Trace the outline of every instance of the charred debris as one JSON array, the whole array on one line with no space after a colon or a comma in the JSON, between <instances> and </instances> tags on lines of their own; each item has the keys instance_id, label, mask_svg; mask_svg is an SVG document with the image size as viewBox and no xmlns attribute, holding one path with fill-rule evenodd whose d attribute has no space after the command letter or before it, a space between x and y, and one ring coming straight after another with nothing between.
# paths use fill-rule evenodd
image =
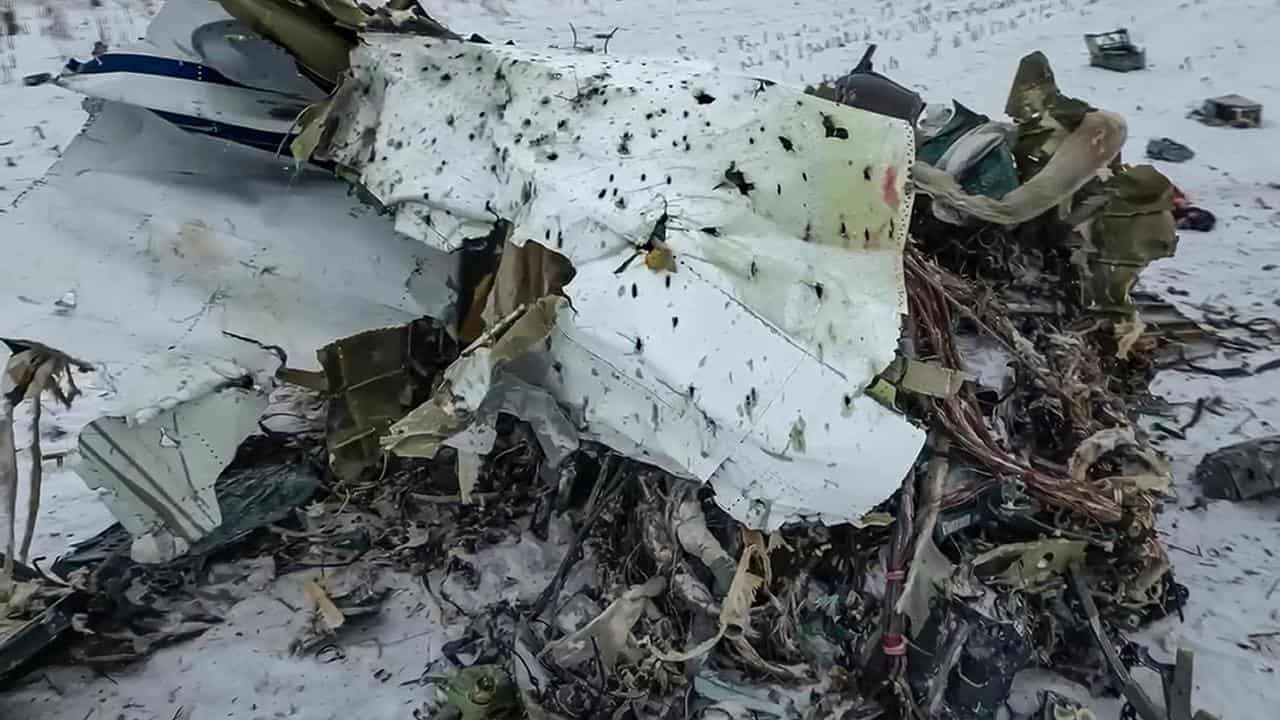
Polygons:
<instances>
[{"instance_id":1,"label":"charred debris","mask_svg":"<svg viewBox=\"0 0 1280 720\"><path fill-rule=\"evenodd\" d=\"M335 572L307 588L307 621L292 650L341 656L345 628L377 620L389 573L417 578L449 607L466 635L423 666L424 694L438 689L439 709L467 719L636 717L994 718L1003 708L1016 673L1042 667L1126 701L1132 718L1191 719L1191 654L1158 664L1127 633L1179 611L1186 599L1155 529L1170 480L1167 464L1134 423L1156 369L1204 335L1168 333L1131 292L1144 266L1175 251L1175 187L1157 169L1123 161L1124 119L1060 91L1046 57L1034 52L1017 68L1002 121L962 106L934 106L873 70L870 50L852 74L810 90L815 96L911 124L916 150L908 187L916 194L901 258L907 304L895 358L876 373L864 394L926 434L924 445L896 488L853 522L743 522L717 500L717 485L692 481L649 461L641 447L612 446L545 409L556 402L496 374L531 349L567 341L549 328L578 269L557 252L556 230L524 242L520 220L493 207L489 233L462 243L457 318L429 318L347 337L319 350L321 373L281 369L271 407L214 486L223 524L174 559L145 565L130 559L130 534L118 525L45 569L6 559L2 629L11 629L0 671L10 675L49 656L100 665L132 661L217 623L227 608L200 591L238 567L232 600L279 575L323 567ZM473 47L407 4L371 14L344 2L287 3L294 15L271 16L264 1L223 3L237 17L287 50L341 101L368 91L342 85L357 33L373 28L436 38L463 53ZM469 559L488 546L546 542L560 560L537 594L480 608L458 605L444 587L478 588L484 571ZM635 262L606 273L679 284L692 272L679 262L679 231L719 240L722 226L699 221L673 205L658 207L633 240ZM47 391L70 404L80 360L31 344L17 347L4 378L5 429L19 403ZM342 108L335 104L309 109L292 150L301 161L341 157ZM725 196L747 204L784 189L753 165L731 162L721 167ZM609 76L582 76L566 105L569 121L610 97ZM830 113L814 123L822 142L858 142L858 129ZM1038 718L1087 717L1074 700L1047 692ZM1138 665L1159 669L1165 696L1150 698L1128 673ZM792 154L810 138L764 128L758 141ZM607 142L629 156L651 139L648 130L618 131ZM16 486L12 432L0 436L0 471ZM690 88L701 108L731 100L733 88ZM803 421L794 425L784 453L802 456L810 444ZM551 145L532 132L524 139L544 164L556 163ZM338 174L379 198L349 163L337 162ZM771 271L763 256L743 268L747 278ZM813 283L815 303L829 300L835 285ZM832 234L862 235L851 215ZM639 356L653 349L639 335L625 349ZM753 387L739 401L748 415L758 401ZM638 298L642 291L628 278L618 292ZM702 390L691 383L672 392L695 399ZM735 357L709 355L727 373ZM673 330L695 319L663 316ZM644 183L673 184L657 173Z\"/></svg>"}]
</instances>

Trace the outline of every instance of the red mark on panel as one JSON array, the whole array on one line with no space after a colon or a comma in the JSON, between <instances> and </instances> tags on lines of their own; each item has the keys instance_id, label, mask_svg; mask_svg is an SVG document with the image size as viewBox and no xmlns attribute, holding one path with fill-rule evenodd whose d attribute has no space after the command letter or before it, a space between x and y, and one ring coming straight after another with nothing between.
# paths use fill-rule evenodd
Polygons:
<instances>
[{"instance_id":1,"label":"red mark on panel","mask_svg":"<svg viewBox=\"0 0 1280 720\"><path fill-rule=\"evenodd\" d=\"M887 205L892 208L896 209L901 201L896 187L897 175L896 167L889 165L886 170L882 184L882 197Z\"/></svg>"}]
</instances>

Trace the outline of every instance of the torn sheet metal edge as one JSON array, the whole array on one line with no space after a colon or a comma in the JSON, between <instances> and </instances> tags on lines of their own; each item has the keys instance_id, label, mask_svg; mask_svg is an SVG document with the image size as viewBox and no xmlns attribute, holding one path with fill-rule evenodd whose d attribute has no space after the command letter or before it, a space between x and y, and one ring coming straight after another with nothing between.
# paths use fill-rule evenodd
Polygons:
<instances>
[{"instance_id":1,"label":"torn sheet metal edge","mask_svg":"<svg viewBox=\"0 0 1280 720\"><path fill-rule=\"evenodd\" d=\"M446 440L453 439L468 452L482 452L485 433L477 430L476 437L467 438L467 430L479 420L482 429L487 420L479 415L483 407L495 414L495 408L509 401L516 406L518 398L494 398L495 387L505 366L513 359L524 354L547 337L563 298L548 296L530 305L522 305L489 329L462 352L460 357L446 369L430 399L412 410L391 426L380 442L385 450L406 457L433 457ZM520 390L514 383L498 391L498 395L513 395Z\"/></svg>"},{"instance_id":2,"label":"torn sheet metal edge","mask_svg":"<svg viewBox=\"0 0 1280 720\"><path fill-rule=\"evenodd\" d=\"M7 215L13 235L9 292L0 298L0 337L35 340L96 366L95 384L108 390L102 413L140 422L246 374L265 386L281 362L276 352L228 335L232 333L279 347L297 368L318 369L315 348L367 328L401 324L421 315L448 318L452 313L452 259L394 233L388 223L346 196L343 184L310 172L295 173L267 155L183 133L141 110L109 102L37 187ZM55 303L68 289L77 293L77 307L68 311Z\"/></svg>"},{"instance_id":3,"label":"torn sheet metal edge","mask_svg":"<svg viewBox=\"0 0 1280 720\"><path fill-rule=\"evenodd\" d=\"M543 388L531 385L510 374L500 374L495 380L470 426L445 440L442 444L458 450L458 469L461 486L464 473L473 481L478 478L479 468L471 465L479 455L485 455L491 452L497 437L496 426L499 413L506 413L528 420L548 467L557 468L572 453L579 449L578 430L560 408L553 396ZM468 496L471 488L459 488L465 502L470 502Z\"/></svg>"},{"instance_id":4,"label":"torn sheet metal edge","mask_svg":"<svg viewBox=\"0 0 1280 720\"><path fill-rule=\"evenodd\" d=\"M910 124L835 104L750 78L722 75L701 64L530 52L513 48L367 34L353 54L353 80L363 90L330 111L339 128L318 157L358 169L362 184L397 214L397 229L445 251L488 232L497 217L514 223L513 242L535 241L567 256L576 272L540 372L522 377L549 388L587 427L587 436L685 477L713 481L731 514L752 526L770 528L806 517L832 522L851 521L894 491L923 444L923 433L862 393L870 379L892 361L906 304L900 259L913 198L905 176L915 149ZM620 269L662 223L677 271L654 271L639 261ZM476 152L458 154L470 141Z\"/></svg>"},{"instance_id":5,"label":"torn sheet metal edge","mask_svg":"<svg viewBox=\"0 0 1280 720\"><path fill-rule=\"evenodd\" d=\"M222 523L222 514L214 490L216 478L233 457L242 439L253 431L268 402L265 392L230 388L184 403L144 424L130 425L120 418L100 418L81 431L79 448L83 461L80 471L89 487L99 490L109 509L133 537L131 559L143 563L167 562L183 554L194 544Z\"/></svg>"},{"instance_id":6,"label":"torn sheet metal edge","mask_svg":"<svg viewBox=\"0 0 1280 720\"><path fill-rule=\"evenodd\" d=\"M146 52L196 65L212 67L224 77L244 86L321 101L327 94L299 72L297 61L284 48L255 32L246 24L236 19L216 0L166 0L147 26L145 37L138 44L112 48L113 52L131 48L145 48Z\"/></svg>"},{"instance_id":7,"label":"torn sheet metal edge","mask_svg":"<svg viewBox=\"0 0 1280 720\"><path fill-rule=\"evenodd\" d=\"M293 136L294 119L309 105L308 100L240 85L207 66L153 54L143 47L128 52L107 53L83 63L70 60L65 71L54 81L61 87L97 99L120 102L145 108L185 130L213 135L273 153L287 147Z\"/></svg>"},{"instance_id":8,"label":"torn sheet metal edge","mask_svg":"<svg viewBox=\"0 0 1280 720\"><path fill-rule=\"evenodd\" d=\"M293 139L296 119L308 104L323 99L324 93L299 75L293 59L239 24L215 3L204 0L173 0L167 3L148 28L147 39L120 47L84 62L71 59L55 81L61 87L93 98L144 107L186 131L213 136L266 151L277 152ZM233 30L240 38L234 43L226 38Z\"/></svg>"},{"instance_id":9,"label":"torn sheet metal edge","mask_svg":"<svg viewBox=\"0 0 1280 720\"><path fill-rule=\"evenodd\" d=\"M184 133L140 109L108 102L41 184L25 195L6 217L11 231L9 286L0 301L0 337L38 341L96 366L94 384L105 391L95 402L94 413L144 425L166 411L207 395L233 379L248 377L266 387L281 362L277 352L231 336L228 332L279 347L297 367L318 368L314 350L336 339L373 327L402 324L423 314L448 320L452 314L451 282L457 260L396 234L389 223L347 196L344 184L308 171L295 172L267 154ZM119 520L131 523L136 502L116 506ZM164 487L187 483L181 472L158 480ZM74 309L56 303L70 290L77 295ZM254 426L237 423L237 444ZM207 480L212 482L221 466L210 465ZM209 527L209 517L186 528Z\"/></svg>"}]
</instances>

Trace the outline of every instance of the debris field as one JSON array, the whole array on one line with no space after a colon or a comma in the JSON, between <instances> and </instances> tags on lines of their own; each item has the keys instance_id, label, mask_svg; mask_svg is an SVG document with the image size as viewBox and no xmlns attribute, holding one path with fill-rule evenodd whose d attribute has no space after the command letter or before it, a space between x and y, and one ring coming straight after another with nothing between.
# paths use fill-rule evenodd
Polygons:
<instances>
[{"instance_id":1,"label":"debris field","mask_svg":"<svg viewBox=\"0 0 1280 720\"><path fill-rule=\"evenodd\" d=\"M1042 669L1119 703L1124 719L1212 720L1198 700L1195 652L1155 653L1138 638L1144 627L1182 613L1192 592L1176 576L1158 516L1177 496L1159 438L1183 435L1216 407L1202 399L1187 423L1140 422L1160 403L1151 386L1162 369L1250 377L1280 368L1280 361L1221 365L1274 343L1278 326L1233 316L1192 318L1138 286L1145 270L1218 222L1159 169L1199 155L1175 138L1152 138L1142 159L1122 155L1130 131L1123 108L1097 108L1056 77L1051 56L1033 51L1009 68L1003 109L925 99L866 42L859 62L805 88L692 60L619 54L614 33L573 33L573 44L550 48L454 31L423 1L168 0L139 42L101 47L27 83L83 94L91 118L44 183L2 218L43 241L14 249L16 300L1 301L0 504L7 522L0 591L0 680L13 687L60 663L111 673L218 628L276 581L294 579L270 610L287 618L281 652L319 663L344 663L379 622L439 626L446 642L420 654L418 718L1092 718L1091 699L1044 689L1030 715L1008 706L1017 674ZM103 406L73 439L78 470L119 522L49 563L31 553L45 467L42 444L41 412L91 401ZM1266 436L1210 452L1194 474L1206 497L1244 502L1280 491L1280 440ZM1088 63L1136 77L1154 60L1121 29L1084 36ZM1238 95L1207 99L1194 117L1244 138L1262 125L1262 105ZM102 195L99 174L111 173L123 201ZM1157 693L1134 670L1158 675Z\"/></svg>"}]
</instances>

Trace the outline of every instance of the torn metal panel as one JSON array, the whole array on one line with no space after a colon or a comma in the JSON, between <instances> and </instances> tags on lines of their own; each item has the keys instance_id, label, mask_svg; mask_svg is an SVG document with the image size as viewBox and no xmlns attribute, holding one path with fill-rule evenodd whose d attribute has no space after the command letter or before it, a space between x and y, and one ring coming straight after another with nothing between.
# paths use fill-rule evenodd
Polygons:
<instances>
[{"instance_id":1,"label":"torn metal panel","mask_svg":"<svg viewBox=\"0 0 1280 720\"><path fill-rule=\"evenodd\" d=\"M296 367L319 370L313 352L334 339L372 327L400 324L420 315L450 316L449 258L393 233L386 223L347 198L341 184L306 171L296 176L268 155L187 135L138 110L109 103L38 187L26 195L7 216L12 234L8 291L0 300L0 337L31 338L96 365L100 383L111 390L105 412L139 421L241 376L265 377L281 363L277 352L229 335L258 339L281 349ZM68 289L77 292L78 306L68 312L55 304Z\"/></svg>"},{"instance_id":2,"label":"torn metal panel","mask_svg":"<svg viewBox=\"0 0 1280 720\"><path fill-rule=\"evenodd\" d=\"M120 418L109 417L96 420L80 433L79 448L83 459L82 474L89 487L102 490L102 498L114 515L134 538L131 556L135 561L146 563L165 562L185 553L191 546L222 524L222 515L213 487L221 470L230 463L241 440L256 429L257 421L267 404L266 394L253 389L227 388L181 404L141 424L131 424Z\"/></svg>"},{"instance_id":3,"label":"torn metal panel","mask_svg":"<svg viewBox=\"0 0 1280 720\"><path fill-rule=\"evenodd\" d=\"M1091 304L1105 308L1127 306L1130 302L1130 293L1141 271L1154 260L1173 256L1177 246L1176 222L1173 213L1174 187L1166 177L1150 165L1127 166L1106 184L1105 191L1113 196L1084 231L1088 258L1086 268L1087 285L1085 289L1087 298Z\"/></svg>"},{"instance_id":4,"label":"torn metal panel","mask_svg":"<svg viewBox=\"0 0 1280 720\"><path fill-rule=\"evenodd\" d=\"M490 391L474 417L473 424L444 441L445 445L474 453L487 454L492 450L496 437L496 424L500 413L526 418L549 467L556 468L580 447L578 429L565 414L551 394L543 388L529 384L512 375L502 374L492 385Z\"/></svg>"},{"instance_id":5,"label":"torn metal panel","mask_svg":"<svg viewBox=\"0 0 1280 720\"><path fill-rule=\"evenodd\" d=\"M256 31L287 48L303 67L319 81L335 86L339 77L347 69L349 49L354 42L354 36L340 31L329 17L304 3L296 3L289 0L216 0L227 12Z\"/></svg>"},{"instance_id":6,"label":"torn metal panel","mask_svg":"<svg viewBox=\"0 0 1280 720\"><path fill-rule=\"evenodd\" d=\"M498 265L488 285L490 291L482 297L484 304L478 323L481 328L495 325L521 305L531 303L548 296L562 296L566 285L573 277L575 271L564 256L537 243L526 243L522 246L509 241L510 227L503 223L502 234L505 242ZM468 328L464 322L464 338Z\"/></svg>"},{"instance_id":7,"label":"torn metal panel","mask_svg":"<svg viewBox=\"0 0 1280 720\"><path fill-rule=\"evenodd\" d=\"M294 120L310 104L306 98L242 86L224 77L213 68L202 66L193 74L185 60L169 58L150 53L146 48L134 48L127 52L105 53L87 62L70 61L55 81L61 87L95 98L148 108L161 117L189 131L232 138L259 149L275 152L287 145L292 135Z\"/></svg>"},{"instance_id":8,"label":"torn metal panel","mask_svg":"<svg viewBox=\"0 0 1280 720\"><path fill-rule=\"evenodd\" d=\"M921 536L918 540L903 593L896 606L910 618L914 632L919 632L924 627L939 590L955 573L957 567L940 551L932 536Z\"/></svg>"},{"instance_id":9,"label":"torn metal panel","mask_svg":"<svg viewBox=\"0 0 1280 720\"><path fill-rule=\"evenodd\" d=\"M252 88L268 89L286 95L318 100L323 98L323 94L314 84L299 73L292 57L280 47L266 38L256 35L248 26L235 20L227 19L211 21L198 26L191 32L190 47L205 65L216 69L223 77Z\"/></svg>"},{"instance_id":10,"label":"torn metal panel","mask_svg":"<svg viewBox=\"0 0 1280 720\"><path fill-rule=\"evenodd\" d=\"M1195 469L1193 477L1208 497L1235 500L1247 500L1280 492L1280 436L1272 435L1249 440L1224 447L1207 454Z\"/></svg>"},{"instance_id":11,"label":"torn metal panel","mask_svg":"<svg viewBox=\"0 0 1280 720\"><path fill-rule=\"evenodd\" d=\"M328 107L334 137L315 156L355 170L362 185L396 214L398 230L441 250L455 250L504 221L515 244L538 243L568 258L576 274L563 291L568 300L550 334L550 346L520 364L521 377L550 389L594 439L682 476L715 483L719 502L742 522L768 529L801 517L850 522L893 491L923 443L923 434L862 391L894 357L905 303L901 256L912 200L906 177L915 139L909 123L835 104L759 80L717 74L704 65L573 54L536 53L509 47L368 34L352 55L353 91ZM637 255L660 253L662 262L632 262Z\"/></svg>"},{"instance_id":12,"label":"torn metal panel","mask_svg":"<svg viewBox=\"0 0 1280 720\"><path fill-rule=\"evenodd\" d=\"M361 472L375 465L382 452L379 440L390 426L427 397L431 380L456 356L455 343L439 323L425 319L398 327L369 330L335 342L319 350L318 355L325 372L326 390L329 402L326 420L330 466L338 476L349 481L356 481Z\"/></svg>"},{"instance_id":13,"label":"torn metal panel","mask_svg":"<svg viewBox=\"0 0 1280 720\"><path fill-rule=\"evenodd\" d=\"M192 558L206 558L231 548L236 542L255 530L284 519L309 500L320 486L320 477L314 466L287 455L282 458L257 458L251 463L235 463L219 476L214 488L223 521L217 528L192 545L188 555L178 559L176 563L186 563ZM73 548L54 562L51 570L59 577L69 577L77 571L87 570L93 577L92 583L108 584L130 564L132 537L122 524L116 523L92 538L75 544ZM161 569L179 567L175 565L159 565Z\"/></svg>"},{"instance_id":14,"label":"torn metal panel","mask_svg":"<svg viewBox=\"0 0 1280 720\"><path fill-rule=\"evenodd\" d=\"M488 331L462 353L461 357L446 369L431 398L411 411L393 425L380 441L384 449L406 457L433 457L446 441L462 433L473 423L490 396L504 366L546 338L564 300L557 298L547 297L529 306L522 306ZM477 448L467 447L473 453Z\"/></svg>"},{"instance_id":15,"label":"torn metal panel","mask_svg":"<svg viewBox=\"0 0 1280 720\"><path fill-rule=\"evenodd\" d=\"M291 167L265 153L184 133L143 110L108 102L42 183L26 194L9 213L8 281L0 302L0 338L37 341L94 365L96 385L105 389L98 411L148 436L159 432L151 421L186 402L200 399L242 378L266 388L284 356L301 369L318 369L314 349L367 328L401 324L422 315L451 319L453 259L394 232L389 223L348 197L346 187L330 178ZM217 523L216 508L186 507L191 519L166 530L173 540L152 538L153 548L139 555L161 559ZM209 497L189 490L186 474L171 464L152 479L173 498ZM142 533L154 528L155 516L141 506L123 499L116 509ZM238 433L229 450L256 426L225 409L208 411ZM123 498L131 494L113 473L99 479ZM193 480L211 484L221 467L210 464L208 476ZM228 448L219 446L218 457L229 460Z\"/></svg>"},{"instance_id":16,"label":"torn metal panel","mask_svg":"<svg viewBox=\"0 0 1280 720\"><path fill-rule=\"evenodd\" d=\"M1038 171L1049 154L1055 153L1057 144L1069 133L1077 128L1085 115L1095 109L1086 102L1063 94L1056 84L1056 78L1047 56L1042 51L1035 51L1023 57L1015 73L1004 111L1019 124L1019 142L1015 150L1024 178Z\"/></svg>"},{"instance_id":17,"label":"torn metal panel","mask_svg":"<svg viewBox=\"0 0 1280 720\"><path fill-rule=\"evenodd\" d=\"M312 82L301 75L292 57L208 0L174 0L166 4L149 27L146 39L99 54L84 63L72 59L55 81L58 85L100 100L115 101L146 108L189 132L211 135L274 153L286 148L295 134L295 121L308 105L324 98L324 93Z\"/></svg>"}]
</instances>

